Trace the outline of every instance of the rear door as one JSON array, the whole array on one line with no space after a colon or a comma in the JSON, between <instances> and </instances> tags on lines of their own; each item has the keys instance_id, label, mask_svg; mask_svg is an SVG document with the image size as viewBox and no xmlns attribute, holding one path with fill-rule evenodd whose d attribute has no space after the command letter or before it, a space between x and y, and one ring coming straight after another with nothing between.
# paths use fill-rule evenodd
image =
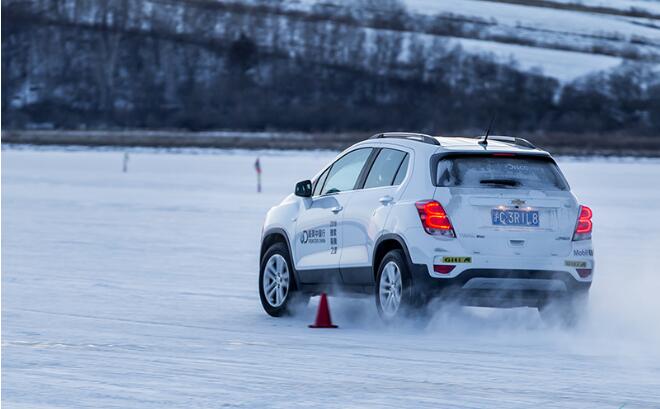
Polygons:
<instances>
[{"instance_id":1,"label":"rear door","mask_svg":"<svg viewBox=\"0 0 660 409\"><path fill-rule=\"evenodd\" d=\"M347 153L333 163L315 182L312 199L304 202L306 207L299 213L296 223L296 231L294 243L295 251L294 255L296 268L303 283L338 283L342 281L339 272L339 260L342 248L340 239L343 224L344 212L350 200L364 167L372 152L373 148L360 148Z\"/></svg>"},{"instance_id":2,"label":"rear door","mask_svg":"<svg viewBox=\"0 0 660 409\"><path fill-rule=\"evenodd\" d=\"M400 198L402 182L407 173L411 153L407 152L401 148L383 148L376 149L362 176L357 190L353 192L350 202L344 211L342 226L342 250L340 260L341 275L344 283L349 284L373 284L372 258L375 241L380 235L393 204Z\"/></svg>"},{"instance_id":3,"label":"rear door","mask_svg":"<svg viewBox=\"0 0 660 409\"><path fill-rule=\"evenodd\" d=\"M578 207L566 181L553 160L548 157L508 154L482 154L478 155L458 155L448 156L438 161L435 178L437 187L435 197L445 207L462 245L475 254L511 256L539 256L564 255L570 252L572 234L577 216Z\"/></svg>"}]
</instances>

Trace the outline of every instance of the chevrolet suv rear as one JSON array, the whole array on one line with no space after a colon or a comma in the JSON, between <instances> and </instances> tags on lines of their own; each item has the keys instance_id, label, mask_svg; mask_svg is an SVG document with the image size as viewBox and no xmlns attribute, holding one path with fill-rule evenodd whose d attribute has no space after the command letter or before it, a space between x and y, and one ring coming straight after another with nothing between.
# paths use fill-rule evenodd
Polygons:
<instances>
[{"instance_id":1,"label":"chevrolet suv rear","mask_svg":"<svg viewBox=\"0 0 660 409\"><path fill-rule=\"evenodd\" d=\"M494 136L483 138L433 137L421 134L388 133L376 135L345 150L313 178L297 184L295 191L267 213L262 237L259 287L263 308L273 316L282 315L296 298L305 300L310 294L338 289L373 294L380 314L386 320L393 320L435 298L455 300L467 305L498 307L534 306L545 316L571 323L583 312L594 269L593 251L591 246L592 212L587 206L580 205L552 157L523 139Z\"/></svg>"}]
</instances>

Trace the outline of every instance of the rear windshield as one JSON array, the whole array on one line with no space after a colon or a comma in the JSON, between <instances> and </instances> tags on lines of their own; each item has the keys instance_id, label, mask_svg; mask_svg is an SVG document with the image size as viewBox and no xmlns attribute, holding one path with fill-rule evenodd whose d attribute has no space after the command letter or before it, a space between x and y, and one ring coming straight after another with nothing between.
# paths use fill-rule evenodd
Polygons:
<instances>
[{"instance_id":1,"label":"rear windshield","mask_svg":"<svg viewBox=\"0 0 660 409\"><path fill-rule=\"evenodd\" d=\"M556 164L550 158L538 157L476 156L449 157L438 160L435 186L446 187L468 187L473 188L477 187L492 188L517 189L568 190L568 185Z\"/></svg>"}]
</instances>

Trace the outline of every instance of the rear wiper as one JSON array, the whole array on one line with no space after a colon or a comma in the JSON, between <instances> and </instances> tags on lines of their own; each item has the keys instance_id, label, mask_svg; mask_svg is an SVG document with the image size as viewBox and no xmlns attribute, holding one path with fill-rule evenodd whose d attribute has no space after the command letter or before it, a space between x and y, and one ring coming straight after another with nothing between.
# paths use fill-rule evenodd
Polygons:
<instances>
[{"instance_id":1,"label":"rear wiper","mask_svg":"<svg viewBox=\"0 0 660 409\"><path fill-rule=\"evenodd\" d=\"M497 185L510 187L514 187L519 185L520 184L518 181L510 179L484 179L479 181L481 182L479 183L484 184Z\"/></svg>"}]
</instances>

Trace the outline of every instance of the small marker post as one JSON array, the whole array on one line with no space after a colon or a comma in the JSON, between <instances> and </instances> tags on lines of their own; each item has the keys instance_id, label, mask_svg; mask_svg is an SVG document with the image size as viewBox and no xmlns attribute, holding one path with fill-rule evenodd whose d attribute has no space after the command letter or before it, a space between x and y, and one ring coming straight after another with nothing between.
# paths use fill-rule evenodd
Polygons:
<instances>
[{"instance_id":1,"label":"small marker post","mask_svg":"<svg viewBox=\"0 0 660 409\"><path fill-rule=\"evenodd\" d=\"M255 170L257 174L257 193L261 193L262 188L261 187L261 175L262 169L261 171L260 160L258 156L254 164Z\"/></svg>"},{"instance_id":2,"label":"small marker post","mask_svg":"<svg viewBox=\"0 0 660 409\"><path fill-rule=\"evenodd\" d=\"M124 152L123 159L123 168L122 166L123 173L127 173L128 168L129 156L128 152Z\"/></svg>"}]
</instances>

